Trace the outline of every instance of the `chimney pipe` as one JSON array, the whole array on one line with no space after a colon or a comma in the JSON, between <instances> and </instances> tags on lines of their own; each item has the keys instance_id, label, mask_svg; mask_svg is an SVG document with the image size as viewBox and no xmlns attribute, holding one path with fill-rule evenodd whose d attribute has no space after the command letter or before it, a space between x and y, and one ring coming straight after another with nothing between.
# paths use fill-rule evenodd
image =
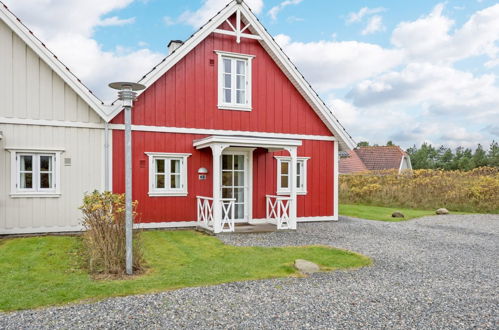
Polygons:
<instances>
[{"instance_id":1,"label":"chimney pipe","mask_svg":"<svg viewBox=\"0 0 499 330\"><path fill-rule=\"evenodd\" d=\"M171 54L177 49L181 46L183 45L183 41L179 40L171 40L168 45L169 54Z\"/></svg>"}]
</instances>

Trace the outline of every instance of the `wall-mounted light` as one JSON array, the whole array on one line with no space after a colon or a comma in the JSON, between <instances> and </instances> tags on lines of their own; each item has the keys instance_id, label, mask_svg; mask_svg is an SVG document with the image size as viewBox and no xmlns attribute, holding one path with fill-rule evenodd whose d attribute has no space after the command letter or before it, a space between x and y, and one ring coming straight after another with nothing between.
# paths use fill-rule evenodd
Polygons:
<instances>
[{"instance_id":1,"label":"wall-mounted light","mask_svg":"<svg viewBox=\"0 0 499 330\"><path fill-rule=\"evenodd\" d=\"M202 167L198 169L199 179L200 180L206 180L208 172L208 170L206 168Z\"/></svg>"}]
</instances>

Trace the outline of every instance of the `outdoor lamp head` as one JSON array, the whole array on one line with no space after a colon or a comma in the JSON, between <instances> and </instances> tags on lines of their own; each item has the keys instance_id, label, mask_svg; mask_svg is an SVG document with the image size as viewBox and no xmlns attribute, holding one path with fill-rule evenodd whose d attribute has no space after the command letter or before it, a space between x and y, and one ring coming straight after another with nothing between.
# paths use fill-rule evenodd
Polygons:
<instances>
[{"instance_id":1,"label":"outdoor lamp head","mask_svg":"<svg viewBox=\"0 0 499 330\"><path fill-rule=\"evenodd\" d=\"M145 89L145 86L141 84L129 82L115 82L110 84L109 83L109 87L118 90L118 97L123 103L123 107L132 107L134 101L137 95L136 91Z\"/></svg>"}]
</instances>

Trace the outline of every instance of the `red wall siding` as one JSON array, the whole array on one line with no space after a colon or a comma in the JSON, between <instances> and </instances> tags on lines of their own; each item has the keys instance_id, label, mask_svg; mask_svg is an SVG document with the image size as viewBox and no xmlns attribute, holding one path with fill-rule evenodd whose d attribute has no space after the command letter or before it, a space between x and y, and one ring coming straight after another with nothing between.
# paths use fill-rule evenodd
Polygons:
<instances>
[{"instance_id":1,"label":"red wall siding","mask_svg":"<svg viewBox=\"0 0 499 330\"><path fill-rule=\"evenodd\" d=\"M212 158L211 149L197 150L192 147L192 141L206 136L199 135L162 133L148 132L133 132L133 198L139 201L138 209L141 222L162 222L195 221L197 216L196 205L196 196L212 196ZM308 194L304 196L298 196L298 217L332 216L334 212L333 207L333 165L334 157L333 142L304 140L303 146L298 149L298 156L311 157L308 162L307 181ZM148 197L148 181L149 177L148 158L145 152L165 152L188 153L193 154L188 159L188 197ZM274 156L279 155L286 155L286 153L269 153L263 149L254 150L253 172L253 218L265 218L265 194L276 194L277 184L277 162ZM123 131L113 130L113 191L119 193L124 193L124 184ZM200 167L206 167L209 171L207 180L199 181L197 172ZM141 167L141 161L146 165Z\"/></svg>"},{"instance_id":2,"label":"red wall siding","mask_svg":"<svg viewBox=\"0 0 499 330\"><path fill-rule=\"evenodd\" d=\"M243 38L240 44L235 43L235 37L211 34L192 51L144 92L138 99L133 110L133 124L141 125L252 131L279 133L304 134L332 136L332 134L301 95L259 43L258 41ZM252 68L252 100L253 110L249 112L241 111L219 110L217 106L218 100L218 59L215 50L220 50L255 55ZM123 123L123 118L121 114L114 119L112 123Z\"/></svg>"}]
</instances>

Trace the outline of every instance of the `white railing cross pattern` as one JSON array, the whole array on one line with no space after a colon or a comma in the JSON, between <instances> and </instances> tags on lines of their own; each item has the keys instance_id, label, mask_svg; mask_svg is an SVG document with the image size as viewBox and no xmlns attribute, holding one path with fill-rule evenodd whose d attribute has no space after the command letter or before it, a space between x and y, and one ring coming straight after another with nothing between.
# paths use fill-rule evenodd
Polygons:
<instances>
[{"instance_id":1,"label":"white railing cross pattern","mask_svg":"<svg viewBox=\"0 0 499 330\"><path fill-rule=\"evenodd\" d=\"M267 201L266 205L267 205L266 211L267 215L267 220L271 222L275 222L278 230L282 230L291 229L290 218L290 212L291 197L283 196L278 196L266 195Z\"/></svg>"},{"instance_id":2,"label":"white railing cross pattern","mask_svg":"<svg viewBox=\"0 0 499 330\"><path fill-rule=\"evenodd\" d=\"M235 204L235 199L221 199L220 202L222 210L222 219L215 219L213 213L214 199L209 197L197 196L198 226L213 232L215 233L224 232L234 232L235 230L234 214Z\"/></svg>"}]
</instances>

